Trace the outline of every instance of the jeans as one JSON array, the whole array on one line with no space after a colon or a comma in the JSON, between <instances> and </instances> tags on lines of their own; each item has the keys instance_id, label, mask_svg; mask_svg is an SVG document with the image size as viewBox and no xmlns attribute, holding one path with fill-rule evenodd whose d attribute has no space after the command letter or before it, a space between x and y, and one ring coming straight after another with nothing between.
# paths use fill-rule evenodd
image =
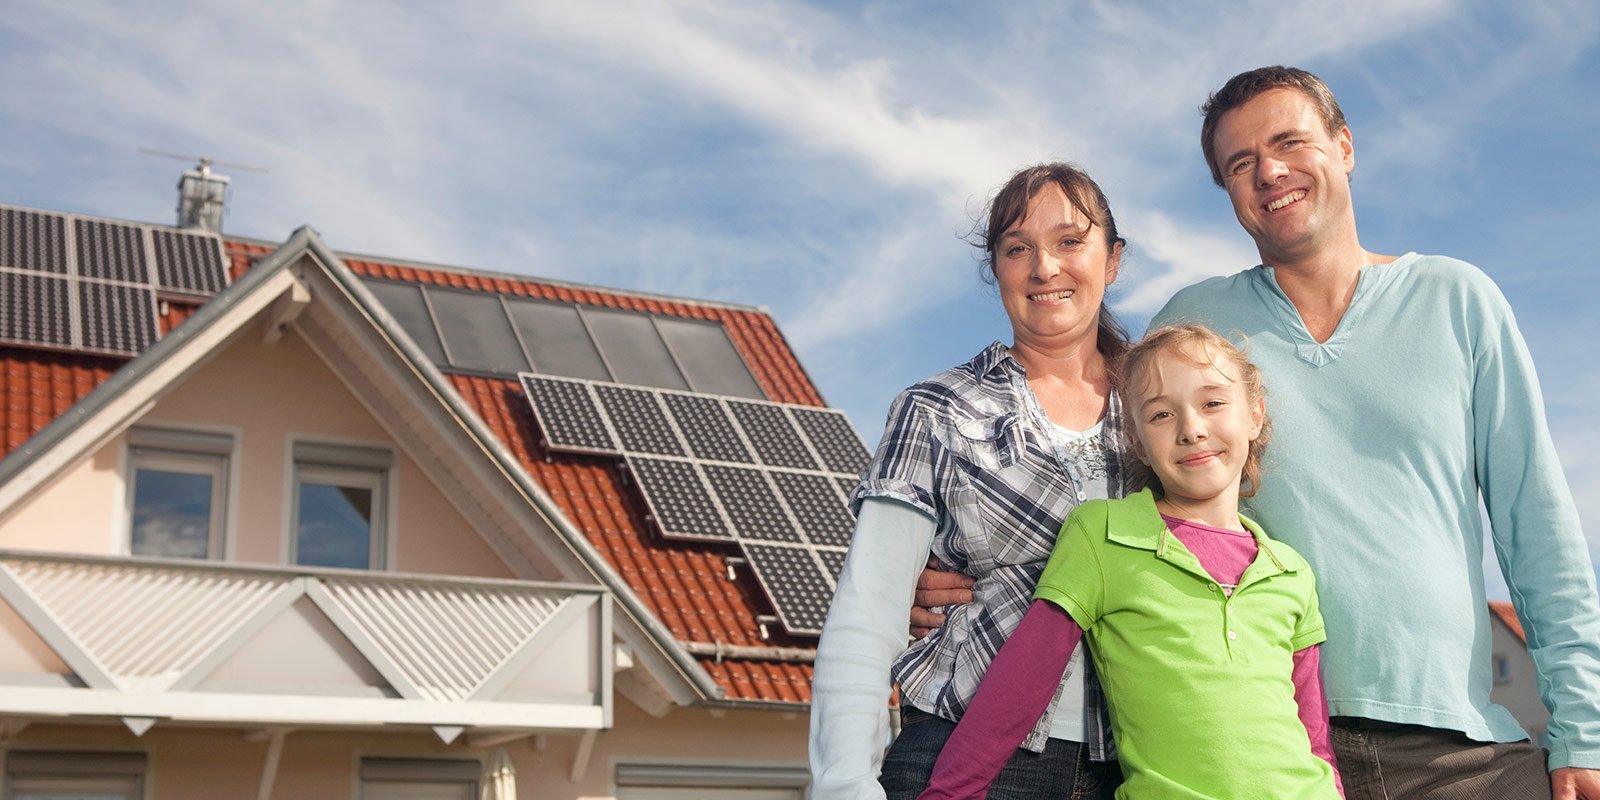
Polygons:
<instances>
[{"instance_id":1,"label":"jeans","mask_svg":"<svg viewBox=\"0 0 1600 800\"><path fill-rule=\"evenodd\" d=\"M991 800L1110 800L1122 779L1116 762L1094 762L1089 759L1087 746L1051 738L1042 754L1018 749L990 789L987 797ZM901 708L902 730L891 745L883 763L880 781L889 800L913 800L926 786L940 751L957 724L909 706Z\"/></svg>"}]
</instances>

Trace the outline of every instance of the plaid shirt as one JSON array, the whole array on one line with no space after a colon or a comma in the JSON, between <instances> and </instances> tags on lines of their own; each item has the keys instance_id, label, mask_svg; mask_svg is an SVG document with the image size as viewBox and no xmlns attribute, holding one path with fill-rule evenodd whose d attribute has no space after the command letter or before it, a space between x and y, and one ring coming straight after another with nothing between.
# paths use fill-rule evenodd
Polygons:
<instances>
[{"instance_id":1,"label":"plaid shirt","mask_svg":"<svg viewBox=\"0 0 1600 800\"><path fill-rule=\"evenodd\" d=\"M1120 399L1112 392L1098 447L1070 454L1054 444L1049 421L1027 383L1023 367L996 341L969 362L910 387L893 402L884 435L852 501L857 506L866 497L887 497L913 505L937 520L932 553L949 568L976 578L973 602L949 608L946 623L898 657L891 671L905 702L948 719L959 720L976 692L982 676L1007 637L1020 623L1064 520L1077 504L1091 498L1084 489L1084 471L1103 469L1113 498L1127 493ZM1086 658L1088 744L1095 761L1112 757L1104 698ZM1044 750L1055 703L1026 739L1024 746L1036 752Z\"/></svg>"}]
</instances>

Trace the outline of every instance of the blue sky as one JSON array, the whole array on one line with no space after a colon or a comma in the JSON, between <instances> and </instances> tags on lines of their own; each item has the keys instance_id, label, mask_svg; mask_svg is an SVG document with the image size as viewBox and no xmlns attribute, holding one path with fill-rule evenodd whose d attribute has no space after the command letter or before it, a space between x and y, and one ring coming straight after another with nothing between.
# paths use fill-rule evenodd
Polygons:
<instances>
[{"instance_id":1,"label":"blue sky","mask_svg":"<svg viewBox=\"0 0 1600 800\"><path fill-rule=\"evenodd\" d=\"M1075 160L1102 181L1131 245L1111 301L1135 330L1181 285L1254 264L1254 252L1199 158L1197 104L1232 73L1268 63L1292 63L1320 73L1337 92L1356 136L1356 211L1368 250L1443 252L1481 265L1511 298L1542 374L1553 431L1592 541L1600 539L1600 417L1590 410L1600 391L1600 293L1591 263L1600 246L1600 6L1586 0L1554 0L1512 10L1493 2L1098 2L993 4L685 2L406 4L296 0L218 4L12 1L0 21L0 202L158 222L170 221L180 163L139 155L141 146L261 165L272 174L235 173L227 231L277 240L307 222L339 249L769 306L831 404L845 409L871 442L896 391L1009 335L993 291L981 283L965 235L989 194L1017 167L1042 160Z\"/></svg>"}]
</instances>

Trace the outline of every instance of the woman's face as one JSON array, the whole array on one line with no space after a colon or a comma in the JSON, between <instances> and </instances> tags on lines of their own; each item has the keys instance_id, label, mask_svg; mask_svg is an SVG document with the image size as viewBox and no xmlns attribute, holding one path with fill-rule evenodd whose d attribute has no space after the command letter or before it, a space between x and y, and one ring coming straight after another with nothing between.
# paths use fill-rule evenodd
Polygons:
<instances>
[{"instance_id":1,"label":"woman's face","mask_svg":"<svg viewBox=\"0 0 1600 800\"><path fill-rule=\"evenodd\" d=\"M1074 207L1059 184L1049 183L1030 200L1024 216L1005 230L995 245L994 267L998 288L1018 345L1041 353L1094 344L1105 287L1116 279L1122 246L1109 246L1103 231Z\"/></svg>"}]
</instances>

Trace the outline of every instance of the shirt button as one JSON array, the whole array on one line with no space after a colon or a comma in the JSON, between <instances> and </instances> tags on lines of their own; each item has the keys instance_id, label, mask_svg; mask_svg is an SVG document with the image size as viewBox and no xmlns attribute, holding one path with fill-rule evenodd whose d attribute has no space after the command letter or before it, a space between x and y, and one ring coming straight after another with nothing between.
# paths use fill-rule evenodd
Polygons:
<instances>
[{"instance_id":1,"label":"shirt button","mask_svg":"<svg viewBox=\"0 0 1600 800\"><path fill-rule=\"evenodd\" d=\"M1209 590L1213 591L1217 591L1219 587L1214 583L1210 583L1208 586Z\"/></svg>"},{"instance_id":2,"label":"shirt button","mask_svg":"<svg viewBox=\"0 0 1600 800\"><path fill-rule=\"evenodd\" d=\"M1087 494L1080 490L1077 494L1077 500L1080 502L1085 502L1087 499Z\"/></svg>"},{"instance_id":3,"label":"shirt button","mask_svg":"<svg viewBox=\"0 0 1600 800\"><path fill-rule=\"evenodd\" d=\"M1228 630L1226 635L1229 640L1237 640L1237 633L1233 630Z\"/></svg>"}]
</instances>

